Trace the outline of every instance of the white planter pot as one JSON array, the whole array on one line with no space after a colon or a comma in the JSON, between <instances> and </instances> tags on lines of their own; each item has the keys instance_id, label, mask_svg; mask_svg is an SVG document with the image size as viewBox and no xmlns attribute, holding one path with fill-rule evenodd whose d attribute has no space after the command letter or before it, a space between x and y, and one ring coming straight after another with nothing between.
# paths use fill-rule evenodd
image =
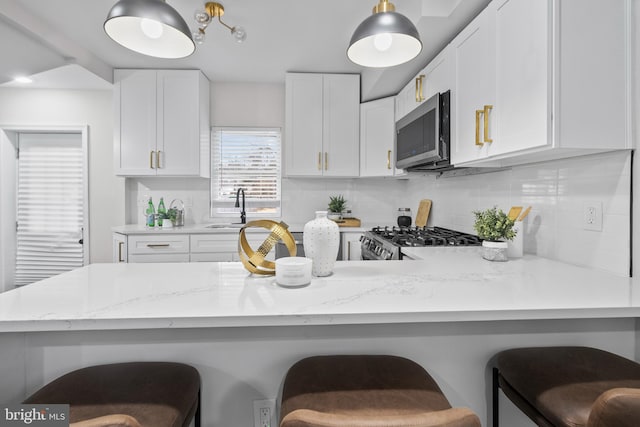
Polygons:
<instances>
[{"instance_id":1,"label":"white planter pot","mask_svg":"<svg viewBox=\"0 0 640 427\"><path fill-rule=\"evenodd\" d=\"M326 211L316 211L316 218L306 223L303 232L303 244L305 256L312 259L312 275L319 277L331 275L338 253L340 240L340 234L338 226L335 222L328 219Z\"/></svg>"},{"instance_id":2,"label":"white planter pot","mask_svg":"<svg viewBox=\"0 0 640 427\"><path fill-rule=\"evenodd\" d=\"M328 212L327 214L327 218L330 220L337 221L335 220L340 220L342 216L341 213Z\"/></svg>"},{"instance_id":3,"label":"white planter pot","mask_svg":"<svg viewBox=\"0 0 640 427\"><path fill-rule=\"evenodd\" d=\"M508 243L501 241L497 242L487 241L483 241L482 246L482 257L487 260L492 261L507 261L508 259L507 253L508 247Z\"/></svg>"}]
</instances>

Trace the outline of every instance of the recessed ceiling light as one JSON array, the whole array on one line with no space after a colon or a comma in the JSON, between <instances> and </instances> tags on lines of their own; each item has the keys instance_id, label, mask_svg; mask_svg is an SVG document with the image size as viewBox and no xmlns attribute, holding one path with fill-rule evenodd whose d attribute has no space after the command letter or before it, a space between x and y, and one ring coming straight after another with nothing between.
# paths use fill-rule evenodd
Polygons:
<instances>
[{"instance_id":1,"label":"recessed ceiling light","mask_svg":"<svg viewBox=\"0 0 640 427\"><path fill-rule=\"evenodd\" d=\"M20 76L15 78L14 77L14 81L18 83L28 84L33 82L33 80L28 77L24 76Z\"/></svg>"}]
</instances>

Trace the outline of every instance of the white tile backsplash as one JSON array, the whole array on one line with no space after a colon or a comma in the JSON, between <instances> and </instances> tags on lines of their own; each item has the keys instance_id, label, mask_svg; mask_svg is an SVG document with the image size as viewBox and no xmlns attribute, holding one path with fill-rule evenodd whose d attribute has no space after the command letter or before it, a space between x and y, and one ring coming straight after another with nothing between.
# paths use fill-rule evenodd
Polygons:
<instances>
[{"instance_id":1,"label":"white tile backsplash","mask_svg":"<svg viewBox=\"0 0 640 427\"><path fill-rule=\"evenodd\" d=\"M524 223L524 252L571 263L609 271L622 275L628 275L630 262L630 243L631 153L625 151L593 155L516 167L500 172L440 179L428 174L410 174L408 179L380 178L329 179L317 178L284 178L282 182L282 205L283 219L290 224L302 224L313 218L315 210L326 210L330 195L342 194L347 200L349 209L366 224L394 225L398 207L410 207L414 218L420 199L426 198L434 200L428 224L473 232L473 210L484 209L496 205L506 211L513 205L532 206L532 210ZM186 202L186 224L214 222L209 216L209 180L200 178L127 178L127 223L142 223L145 203L139 205L138 200L151 195L156 203L162 195L168 205L173 198L179 198ZM599 232L586 230L582 227L584 203L593 200L603 202L603 230Z\"/></svg>"}]
</instances>

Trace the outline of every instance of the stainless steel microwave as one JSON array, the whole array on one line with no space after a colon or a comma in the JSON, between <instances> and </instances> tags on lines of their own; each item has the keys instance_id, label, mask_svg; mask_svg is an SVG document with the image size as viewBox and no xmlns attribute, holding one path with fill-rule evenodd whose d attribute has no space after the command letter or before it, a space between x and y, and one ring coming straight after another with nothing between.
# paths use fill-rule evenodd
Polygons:
<instances>
[{"instance_id":1,"label":"stainless steel microwave","mask_svg":"<svg viewBox=\"0 0 640 427\"><path fill-rule=\"evenodd\" d=\"M395 143L396 161L396 167L401 169L416 170L427 170L440 169L449 167L450 143L450 90L442 93L438 93L427 100L396 123L396 139Z\"/></svg>"}]
</instances>

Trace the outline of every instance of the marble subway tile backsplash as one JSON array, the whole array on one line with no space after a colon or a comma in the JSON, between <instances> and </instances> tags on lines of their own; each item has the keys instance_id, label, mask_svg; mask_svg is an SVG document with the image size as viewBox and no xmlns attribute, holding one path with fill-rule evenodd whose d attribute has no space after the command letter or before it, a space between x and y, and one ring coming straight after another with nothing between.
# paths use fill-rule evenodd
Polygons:
<instances>
[{"instance_id":1,"label":"marble subway tile backsplash","mask_svg":"<svg viewBox=\"0 0 640 427\"><path fill-rule=\"evenodd\" d=\"M565 262L609 271L622 275L629 275L631 230L630 223L631 193L631 154L628 150L579 157L516 167L509 170L487 174L452 178L414 177L409 181L408 196L415 199L430 198L434 200L430 224L454 228L473 233L472 211L496 205L506 211L512 206L532 206L532 210L524 222L524 252ZM602 204L603 222L602 231L585 230L583 225L585 203L598 202Z\"/></svg>"}]
</instances>

